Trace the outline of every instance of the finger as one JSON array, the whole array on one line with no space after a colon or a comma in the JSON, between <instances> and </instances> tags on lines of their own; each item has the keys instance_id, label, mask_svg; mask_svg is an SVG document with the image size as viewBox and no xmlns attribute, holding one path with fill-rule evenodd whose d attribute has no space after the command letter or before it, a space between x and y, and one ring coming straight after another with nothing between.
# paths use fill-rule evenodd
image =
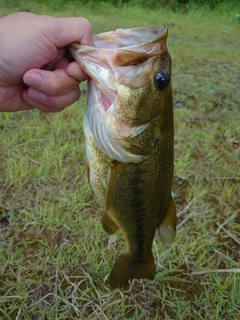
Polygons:
<instances>
[{"instance_id":1,"label":"finger","mask_svg":"<svg viewBox=\"0 0 240 320\"><path fill-rule=\"evenodd\" d=\"M77 17L79 18L56 18L56 23L58 24L58 28L54 27L53 32L54 33L55 33L53 40L55 43L56 47L64 47L68 45L72 42L77 42L83 44L90 45L94 45L93 39L92 36L92 30L90 22L86 19L81 17L81 18Z\"/></svg>"},{"instance_id":2,"label":"finger","mask_svg":"<svg viewBox=\"0 0 240 320\"><path fill-rule=\"evenodd\" d=\"M78 63L74 61L72 62L70 62L68 58L65 56L60 59L53 65L51 69L48 69L44 67L43 69L47 70L64 69L65 69L66 74L74 78L80 82L89 79L89 77L87 73L82 69Z\"/></svg>"},{"instance_id":3,"label":"finger","mask_svg":"<svg viewBox=\"0 0 240 320\"><path fill-rule=\"evenodd\" d=\"M56 58L52 61L46 64L42 69L46 70L50 70L50 71L55 69L59 69L60 68L55 66L58 65L62 60L66 60L67 63L66 66L71 62L67 59L66 54L66 48L61 48L57 50L58 53ZM63 68L62 66L61 68Z\"/></svg>"},{"instance_id":4,"label":"finger","mask_svg":"<svg viewBox=\"0 0 240 320\"><path fill-rule=\"evenodd\" d=\"M24 84L17 86L14 85L10 86L3 87L5 86L0 87L0 111L7 112L13 112L22 110L26 110L33 109L33 107L27 103L27 102L22 99L22 92L26 87Z\"/></svg>"},{"instance_id":5,"label":"finger","mask_svg":"<svg viewBox=\"0 0 240 320\"><path fill-rule=\"evenodd\" d=\"M88 79L89 79L89 75L85 73L85 71L81 68L77 62L73 62L69 64L66 69L66 73L70 76L74 78L79 81L84 81Z\"/></svg>"},{"instance_id":6,"label":"finger","mask_svg":"<svg viewBox=\"0 0 240 320\"><path fill-rule=\"evenodd\" d=\"M61 69L66 69L67 67L70 63L69 59L65 56L64 56L60 58L54 65L52 69L52 70Z\"/></svg>"},{"instance_id":7,"label":"finger","mask_svg":"<svg viewBox=\"0 0 240 320\"><path fill-rule=\"evenodd\" d=\"M62 95L56 96L52 96L46 95L46 94L32 88L29 88L23 92L22 96L25 102L33 107L46 112L56 112L60 111L69 106L78 100L80 96L80 89L79 87L73 91L70 92Z\"/></svg>"},{"instance_id":8,"label":"finger","mask_svg":"<svg viewBox=\"0 0 240 320\"><path fill-rule=\"evenodd\" d=\"M59 69L52 71L37 69L30 69L24 74L23 79L24 83L30 87L38 90L47 95L54 96L62 95L70 92L77 89L79 85L79 81L78 81L67 74L64 69Z\"/></svg>"}]
</instances>

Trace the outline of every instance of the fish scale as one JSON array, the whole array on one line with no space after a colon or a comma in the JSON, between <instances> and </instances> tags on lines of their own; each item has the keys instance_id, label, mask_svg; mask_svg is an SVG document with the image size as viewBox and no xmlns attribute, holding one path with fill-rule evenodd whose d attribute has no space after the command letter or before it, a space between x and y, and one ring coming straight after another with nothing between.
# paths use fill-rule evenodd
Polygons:
<instances>
[{"instance_id":1,"label":"fish scale","mask_svg":"<svg viewBox=\"0 0 240 320\"><path fill-rule=\"evenodd\" d=\"M171 82L171 59L166 47L167 29L163 26L144 28L122 29L94 36L95 47L72 44L70 50L74 58L89 75L91 79L88 84L88 106L84 116L84 130L89 179L92 188L98 199L100 205L103 209L102 224L105 231L110 235L119 231L123 233L126 245L125 251L119 256L110 274L110 287L119 288L126 286L134 278L139 279L143 278L154 279L156 271L152 250L152 243L157 229L162 243L168 245L172 243L175 237L176 227L176 211L171 192L171 188L173 172L173 142L174 138L172 93Z\"/></svg>"}]
</instances>

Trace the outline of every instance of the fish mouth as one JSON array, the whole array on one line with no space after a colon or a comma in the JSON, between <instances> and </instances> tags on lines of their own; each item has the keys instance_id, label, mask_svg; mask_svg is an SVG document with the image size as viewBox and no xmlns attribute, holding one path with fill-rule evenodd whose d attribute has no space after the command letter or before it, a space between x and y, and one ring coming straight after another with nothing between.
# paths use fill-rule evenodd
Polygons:
<instances>
[{"instance_id":1,"label":"fish mouth","mask_svg":"<svg viewBox=\"0 0 240 320\"><path fill-rule=\"evenodd\" d=\"M81 45L74 43L70 44L69 49L74 58L91 78L88 81L88 107L85 114L84 119L85 134L92 135L98 148L110 158L122 162L142 162L145 158L145 153L143 149L142 154L137 154L128 150L124 147L124 142L133 138L141 134L149 125L156 115L149 115L147 118L141 119L134 116L130 117L126 115L126 108L124 110L121 98L123 91L141 89L150 78L151 71L151 67L154 61L166 53L166 48L167 28L163 26L127 29L119 29L94 36L94 41L95 47L91 46Z\"/></svg>"},{"instance_id":2,"label":"fish mouth","mask_svg":"<svg viewBox=\"0 0 240 320\"><path fill-rule=\"evenodd\" d=\"M74 59L78 62L88 75L98 83L99 90L103 92L108 97L113 100L115 92L116 95L116 86L112 86L116 80L122 82L126 83L131 87L141 86L138 80L133 84L126 82L129 74L129 69L134 76L139 77L139 66L141 66L141 76L143 79L143 74L147 74L152 57L153 58L164 54L166 50L166 42L168 30L165 26L157 26L155 27L144 27L128 29L118 29L114 31L107 32L96 35L93 37L95 46L80 45L76 43L71 43L68 47ZM106 89L102 84L105 84Z\"/></svg>"},{"instance_id":3,"label":"fish mouth","mask_svg":"<svg viewBox=\"0 0 240 320\"><path fill-rule=\"evenodd\" d=\"M167 35L167 28L164 26L156 26L154 27L143 27L128 29L117 29L113 31L102 33L98 35L94 36L94 42L97 47L101 48L118 49L127 48L130 50L137 52L145 52L149 51L149 45L155 43L159 43L162 39L166 39Z\"/></svg>"},{"instance_id":4,"label":"fish mouth","mask_svg":"<svg viewBox=\"0 0 240 320\"><path fill-rule=\"evenodd\" d=\"M81 66L88 75L93 79L96 84L95 90L99 91L99 98L102 102L102 107L107 110L114 101L118 93L118 86L114 85L116 82L125 84L132 88L140 87L148 76L151 63L153 58L162 55L165 53L168 30L165 26L156 26L154 27L143 27L128 29L119 29L112 31L99 34L93 37L95 46L80 45L76 43L70 43L69 49L73 57ZM135 81L131 83L128 78L135 78ZM94 81L90 81L92 87ZM136 125L139 120L136 120Z\"/></svg>"},{"instance_id":5,"label":"fish mouth","mask_svg":"<svg viewBox=\"0 0 240 320\"><path fill-rule=\"evenodd\" d=\"M77 49L77 50L81 49L94 50L94 48L117 49L127 48L133 51L137 52L147 52L150 45L154 43L158 43L163 40L166 40L167 36L168 30L166 26L160 25L161 26L145 27L141 27L129 29L122 29L120 28L113 31L101 33L93 36L95 47L91 46L84 45L80 45L74 42L69 45L69 48Z\"/></svg>"}]
</instances>

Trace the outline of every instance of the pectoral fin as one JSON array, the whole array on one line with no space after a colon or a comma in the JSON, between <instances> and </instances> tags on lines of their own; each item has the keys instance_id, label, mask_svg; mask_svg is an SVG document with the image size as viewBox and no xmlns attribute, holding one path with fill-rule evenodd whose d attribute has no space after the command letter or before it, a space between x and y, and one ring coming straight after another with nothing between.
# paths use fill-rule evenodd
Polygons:
<instances>
[{"instance_id":1,"label":"pectoral fin","mask_svg":"<svg viewBox=\"0 0 240 320\"><path fill-rule=\"evenodd\" d=\"M167 212L165 216L165 217L160 226L158 232L161 240L164 245L171 245L173 242L175 238L176 232L176 222L177 224L176 210L174 202L172 198L171 196L171 198Z\"/></svg>"},{"instance_id":2,"label":"pectoral fin","mask_svg":"<svg viewBox=\"0 0 240 320\"><path fill-rule=\"evenodd\" d=\"M102 224L103 228L108 235L112 235L116 233L119 229L119 228L115 223L109 216L106 212L104 212L102 218Z\"/></svg>"},{"instance_id":3,"label":"pectoral fin","mask_svg":"<svg viewBox=\"0 0 240 320\"><path fill-rule=\"evenodd\" d=\"M117 169L118 163L117 161L113 161L115 162L108 163L109 168L108 169L108 178L106 191L105 204L105 210L108 210L113 200L115 194L117 179Z\"/></svg>"}]
</instances>

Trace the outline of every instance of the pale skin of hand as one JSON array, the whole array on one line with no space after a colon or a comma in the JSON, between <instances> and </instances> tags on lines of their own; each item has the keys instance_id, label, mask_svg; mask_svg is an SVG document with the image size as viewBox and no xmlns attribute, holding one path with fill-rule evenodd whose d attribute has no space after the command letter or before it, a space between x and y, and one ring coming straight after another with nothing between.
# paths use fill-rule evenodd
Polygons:
<instances>
[{"instance_id":1,"label":"pale skin of hand","mask_svg":"<svg viewBox=\"0 0 240 320\"><path fill-rule=\"evenodd\" d=\"M84 18L56 18L49 16L41 16L29 13L15 13L10 15L0 18L0 94L0 111L5 111L10 112L23 110L36 109L46 112L60 111L78 100L80 96L80 90L79 85L81 81L87 80L88 77L78 64L70 59L66 47L72 42L76 42L80 44L94 45L91 32L91 24Z\"/></svg>"}]
</instances>

